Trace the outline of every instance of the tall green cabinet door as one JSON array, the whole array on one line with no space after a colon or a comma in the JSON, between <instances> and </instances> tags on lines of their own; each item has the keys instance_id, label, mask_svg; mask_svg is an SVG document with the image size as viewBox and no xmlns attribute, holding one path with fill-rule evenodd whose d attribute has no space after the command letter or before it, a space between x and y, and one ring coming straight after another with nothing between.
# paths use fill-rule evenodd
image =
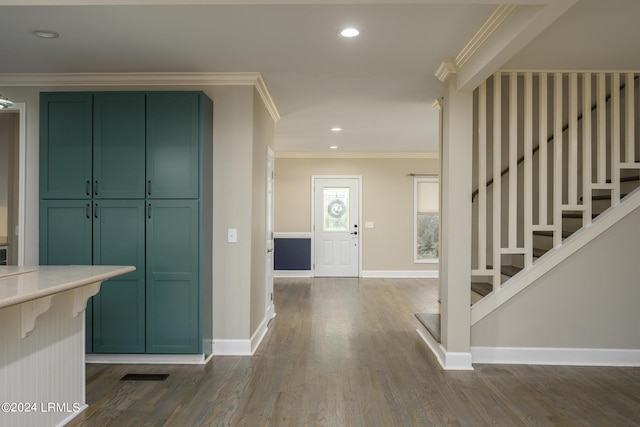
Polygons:
<instances>
[{"instance_id":1,"label":"tall green cabinet door","mask_svg":"<svg viewBox=\"0 0 640 427\"><path fill-rule=\"evenodd\" d=\"M39 257L41 265L92 265L92 213L90 200L41 200L39 217L40 239ZM86 352L92 352L92 299L88 299L86 313Z\"/></svg>"},{"instance_id":2,"label":"tall green cabinet door","mask_svg":"<svg viewBox=\"0 0 640 427\"><path fill-rule=\"evenodd\" d=\"M94 198L109 198L114 199L145 198L145 93L101 92L94 94L93 118L94 122L93 149L93 176L92 189Z\"/></svg>"},{"instance_id":3,"label":"tall green cabinet door","mask_svg":"<svg viewBox=\"0 0 640 427\"><path fill-rule=\"evenodd\" d=\"M200 349L199 277L198 200L148 200L147 205L147 296L146 300L147 304L147 353L198 353Z\"/></svg>"},{"instance_id":4,"label":"tall green cabinet door","mask_svg":"<svg viewBox=\"0 0 640 427\"><path fill-rule=\"evenodd\" d=\"M144 200L93 200L93 265L133 265L137 270L102 283L100 292L93 299L93 352L98 353L143 353L145 349L145 207Z\"/></svg>"},{"instance_id":5,"label":"tall green cabinet door","mask_svg":"<svg viewBox=\"0 0 640 427\"><path fill-rule=\"evenodd\" d=\"M199 124L200 120L199 107L199 99L200 93L192 92L156 92L147 94L147 119L146 123L147 135L147 198L169 199L182 198L193 199L198 198L199 163Z\"/></svg>"},{"instance_id":6,"label":"tall green cabinet door","mask_svg":"<svg viewBox=\"0 0 640 427\"><path fill-rule=\"evenodd\" d=\"M42 93L40 97L40 198L45 199L85 199L91 197L92 163L92 95L85 93Z\"/></svg>"}]
</instances>

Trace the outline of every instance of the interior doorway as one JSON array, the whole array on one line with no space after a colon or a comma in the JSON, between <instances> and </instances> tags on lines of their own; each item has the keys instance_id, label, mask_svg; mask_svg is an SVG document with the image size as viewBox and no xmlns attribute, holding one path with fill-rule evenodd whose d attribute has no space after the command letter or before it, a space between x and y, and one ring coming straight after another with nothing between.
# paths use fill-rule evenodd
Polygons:
<instances>
[{"instance_id":1,"label":"interior doorway","mask_svg":"<svg viewBox=\"0 0 640 427\"><path fill-rule=\"evenodd\" d=\"M25 130L26 124L24 103L17 103L13 108L0 110L0 265L24 265L24 256L25 252L24 241L25 202L26 148Z\"/></svg>"}]
</instances>

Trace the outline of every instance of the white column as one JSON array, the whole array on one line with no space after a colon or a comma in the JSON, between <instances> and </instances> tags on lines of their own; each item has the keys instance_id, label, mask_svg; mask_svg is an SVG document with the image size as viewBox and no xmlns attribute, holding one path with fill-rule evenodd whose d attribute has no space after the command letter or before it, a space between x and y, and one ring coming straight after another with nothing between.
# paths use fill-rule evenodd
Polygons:
<instances>
[{"instance_id":1,"label":"white column","mask_svg":"<svg viewBox=\"0 0 640 427\"><path fill-rule=\"evenodd\" d=\"M445 352L444 369L471 369L470 338L470 305L472 218L472 149L473 127L473 93L457 91L457 76L451 73L445 83L446 88L443 115L443 145L441 155L442 169L441 173L442 187L441 225L442 241L440 263L441 297L441 344Z\"/></svg>"}]
</instances>

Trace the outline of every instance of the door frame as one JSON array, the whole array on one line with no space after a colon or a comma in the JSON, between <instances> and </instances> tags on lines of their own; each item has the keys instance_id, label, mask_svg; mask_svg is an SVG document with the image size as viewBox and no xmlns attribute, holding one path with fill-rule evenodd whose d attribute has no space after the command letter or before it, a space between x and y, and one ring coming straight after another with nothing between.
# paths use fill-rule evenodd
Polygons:
<instances>
[{"instance_id":1,"label":"door frame","mask_svg":"<svg viewBox=\"0 0 640 427\"><path fill-rule=\"evenodd\" d=\"M311 277L316 277L315 261L316 263L315 244L315 179L356 179L358 187L358 233L357 237L358 243L358 277L362 277L362 231L365 227L362 227L362 208L363 204L362 179L362 175L312 175L311 178L310 196L311 202L311 210L310 214L311 218Z\"/></svg>"},{"instance_id":2,"label":"door frame","mask_svg":"<svg viewBox=\"0 0 640 427\"><path fill-rule=\"evenodd\" d=\"M18 233L17 237L18 243L18 256L17 265L21 266L25 264L25 256L26 252L25 243L26 203L26 103L20 102L16 102L13 107L2 110L2 113L18 114L18 208L17 229ZM8 232L14 232L17 230L8 230Z\"/></svg>"},{"instance_id":3,"label":"door frame","mask_svg":"<svg viewBox=\"0 0 640 427\"><path fill-rule=\"evenodd\" d=\"M266 246L267 252L265 255L265 278L266 282L265 291L266 310L265 314L268 323L276 314L273 296L274 292L274 286L273 282L274 272L274 215L275 211L274 206L275 155L273 150L267 146L266 171L266 210Z\"/></svg>"}]
</instances>

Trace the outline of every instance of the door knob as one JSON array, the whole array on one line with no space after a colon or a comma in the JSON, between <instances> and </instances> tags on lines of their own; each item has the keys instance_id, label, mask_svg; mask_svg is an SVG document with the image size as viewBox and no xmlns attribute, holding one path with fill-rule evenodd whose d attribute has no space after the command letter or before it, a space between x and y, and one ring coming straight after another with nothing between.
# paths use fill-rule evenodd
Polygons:
<instances>
[{"instance_id":1,"label":"door knob","mask_svg":"<svg viewBox=\"0 0 640 427\"><path fill-rule=\"evenodd\" d=\"M349 234L356 235L359 233L356 231L353 232Z\"/></svg>"}]
</instances>

